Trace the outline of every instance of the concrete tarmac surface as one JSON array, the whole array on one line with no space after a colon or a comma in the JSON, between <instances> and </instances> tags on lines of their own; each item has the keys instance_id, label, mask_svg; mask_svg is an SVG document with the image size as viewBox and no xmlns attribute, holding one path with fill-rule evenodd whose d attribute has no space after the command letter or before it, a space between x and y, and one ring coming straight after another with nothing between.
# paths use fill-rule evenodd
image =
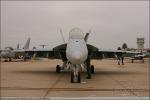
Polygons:
<instances>
[{"instance_id":1,"label":"concrete tarmac surface","mask_svg":"<svg viewBox=\"0 0 150 100\"><path fill-rule=\"evenodd\" d=\"M132 96L138 97L149 96L149 64L150 64L148 60L143 63L141 63L137 61L134 63L130 63L132 62L127 59L125 61L125 65L117 65L117 64L116 60L105 59L103 60L93 60L92 63L95 67L95 73L92 75L92 79L86 79L87 75L85 71L81 74L82 78L81 79L81 83L70 83L70 72L66 71L64 71L60 73L56 73L55 70L57 64L61 64L63 63L59 60L40 60L36 61L20 62L15 61L13 62L1 62L1 96L4 97L38 97L119 97L134 97Z\"/></svg>"}]
</instances>

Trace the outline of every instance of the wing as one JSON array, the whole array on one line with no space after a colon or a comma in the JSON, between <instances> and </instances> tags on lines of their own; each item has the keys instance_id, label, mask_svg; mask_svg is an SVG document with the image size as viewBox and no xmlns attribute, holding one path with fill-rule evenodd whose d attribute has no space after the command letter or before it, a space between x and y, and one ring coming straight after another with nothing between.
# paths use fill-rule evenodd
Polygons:
<instances>
[{"instance_id":1,"label":"wing","mask_svg":"<svg viewBox=\"0 0 150 100\"><path fill-rule=\"evenodd\" d=\"M89 56L90 54L91 59L97 59L110 58L123 57L130 57L140 52L131 51L117 50L99 50L98 48L94 50L90 50L89 52ZM93 48L97 48L91 45L90 48L92 47Z\"/></svg>"},{"instance_id":2,"label":"wing","mask_svg":"<svg viewBox=\"0 0 150 100\"><path fill-rule=\"evenodd\" d=\"M17 54L15 55L23 54L25 56L29 56L33 57L35 54L37 58L38 57L43 57L51 59L60 59L64 60L62 61L67 60L65 51L66 49L67 44L66 46L66 44L62 44L62 45L57 46L52 49L28 49L24 50L24 49L19 50L15 50L13 51Z\"/></svg>"}]
</instances>

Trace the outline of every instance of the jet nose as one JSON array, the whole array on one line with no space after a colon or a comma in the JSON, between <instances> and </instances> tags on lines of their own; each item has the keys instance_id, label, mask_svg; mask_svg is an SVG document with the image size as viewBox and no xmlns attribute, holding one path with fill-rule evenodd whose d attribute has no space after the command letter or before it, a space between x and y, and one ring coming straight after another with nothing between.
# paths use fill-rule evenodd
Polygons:
<instances>
[{"instance_id":1,"label":"jet nose","mask_svg":"<svg viewBox=\"0 0 150 100\"><path fill-rule=\"evenodd\" d=\"M72 61L71 62L75 64L79 64L82 63L83 57L82 58L82 53L80 52L75 52L73 53L72 54Z\"/></svg>"},{"instance_id":2,"label":"jet nose","mask_svg":"<svg viewBox=\"0 0 150 100\"><path fill-rule=\"evenodd\" d=\"M78 60L77 61L81 59L81 53L80 52L76 52L73 54L74 60Z\"/></svg>"}]
</instances>

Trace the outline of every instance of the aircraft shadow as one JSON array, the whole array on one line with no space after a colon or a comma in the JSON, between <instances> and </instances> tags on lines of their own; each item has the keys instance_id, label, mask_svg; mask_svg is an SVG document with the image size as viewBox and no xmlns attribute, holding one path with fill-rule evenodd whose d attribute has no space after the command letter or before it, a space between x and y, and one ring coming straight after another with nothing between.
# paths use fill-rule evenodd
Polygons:
<instances>
[{"instance_id":1,"label":"aircraft shadow","mask_svg":"<svg viewBox=\"0 0 150 100\"><path fill-rule=\"evenodd\" d=\"M13 71L13 73L22 74L33 74L31 75L36 74L51 75L57 75L62 74L60 75L64 74L63 75L67 74L65 75L70 74L70 71L63 71L59 73L55 73L57 72L54 70L21 70L19 71ZM106 71L102 70L104 71L94 71L96 72L92 75L124 75L139 74L143 74L141 72L129 71ZM85 70L83 73L82 71L82 74L86 74Z\"/></svg>"},{"instance_id":2,"label":"aircraft shadow","mask_svg":"<svg viewBox=\"0 0 150 100\"><path fill-rule=\"evenodd\" d=\"M70 72L66 71L65 71L58 73L56 71L52 70L22 70L24 71L20 70L22 71L13 71L13 73L22 74L33 74L31 75L36 74L40 75L38 74L47 75L53 75L66 74L70 74Z\"/></svg>"},{"instance_id":3,"label":"aircraft shadow","mask_svg":"<svg viewBox=\"0 0 150 100\"><path fill-rule=\"evenodd\" d=\"M28 62L30 61L19 60L7 61L2 60L0 61L4 63L8 63L19 62Z\"/></svg>"},{"instance_id":4,"label":"aircraft shadow","mask_svg":"<svg viewBox=\"0 0 150 100\"><path fill-rule=\"evenodd\" d=\"M98 75L128 75L139 74L143 74L141 72L129 71L95 71L95 74Z\"/></svg>"}]
</instances>

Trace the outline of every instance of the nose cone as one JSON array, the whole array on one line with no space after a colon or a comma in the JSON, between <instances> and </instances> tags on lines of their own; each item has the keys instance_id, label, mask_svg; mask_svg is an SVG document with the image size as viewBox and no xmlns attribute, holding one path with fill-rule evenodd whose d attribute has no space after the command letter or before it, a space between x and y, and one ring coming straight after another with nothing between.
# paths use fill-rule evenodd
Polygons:
<instances>
[{"instance_id":1,"label":"nose cone","mask_svg":"<svg viewBox=\"0 0 150 100\"><path fill-rule=\"evenodd\" d=\"M75 52L73 55L74 60L78 60L77 61L81 60L81 56L82 57L80 52Z\"/></svg>"},{"instance_id":2,"label":"nose cone","mask_svg":"<svg viewBox=\"0 0 150 100\"><path fill-rule=\"evenodd\" d=\"M83 57L81 52L74 52L73 54L72 52L71 62L74 64L79 64L83 63Z\"/></svg>"}]
</instances>

